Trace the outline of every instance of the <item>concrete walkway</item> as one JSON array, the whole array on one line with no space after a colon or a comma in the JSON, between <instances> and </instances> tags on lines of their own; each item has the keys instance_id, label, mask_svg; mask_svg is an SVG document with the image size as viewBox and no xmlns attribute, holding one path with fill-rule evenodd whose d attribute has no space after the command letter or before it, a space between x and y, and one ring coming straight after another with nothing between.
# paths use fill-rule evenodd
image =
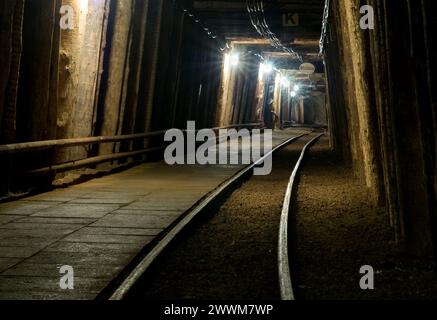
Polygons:
<instances>
[{"instance_id":1,"label":"concrete walkway","mask_svg":"<svg viewBox=\"0 0 437 320\"><path fill-rule=\"evenodd\" d=\"M201 166L197 165L183 166L169 166L162 162L141 165L117 174L107 176L64 189L57 190L10 203L0 204L0 299L94 299L145 246L206 195L244 167L240 165L230 166ZM74 267L74 290L61 290L60 285L61 274L59 268L64 265L68 265ZM274 133L274 146L291 137L299 134L303 131L294 129Z\"/></svg>"}]
</instances>

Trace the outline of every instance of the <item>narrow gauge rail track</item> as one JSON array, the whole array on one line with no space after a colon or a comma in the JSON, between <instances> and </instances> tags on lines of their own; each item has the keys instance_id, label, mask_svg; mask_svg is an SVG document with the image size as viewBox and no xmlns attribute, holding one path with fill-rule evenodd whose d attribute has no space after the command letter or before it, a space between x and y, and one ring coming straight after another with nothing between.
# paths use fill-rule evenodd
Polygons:
<instances>
[{"instance_id":1,"label":"narrow gauge rail track","mask_svg":"<svg viewBox=\"0 0 437 320\"><path fill-rule=\"evenodd\" d=\"M198 216L215 201L232 190L246 179L251 176L254 169L261 164L266 159L286 147L313 132L309 132L291 138L285 141L266 154L256 162L246 167L213 191L194 207L187 212L177 223L173 225L159 241L147 253L135 260L135 263L127 268L122 274L122 278L115 281L114 284L109 286L101 296L106 299L115 300L121 300L127 297L130 291L141 278L155 262L160 255L165 251L178 235L182 233L194 220ZM284 233L284 228L287 228L288 216L285 220L283 209L283 217L281 217L281 232L279 246L279 279L281 295L282 299L294 298L289 271L288 259L287 232ZM293 173L288 186L284 202L284 206L288 213L291 192L293 187L293 181L296 176L305 154L309 147L319 139L324 134L321 134L310 141L303 149L299 160Z\"/></svg>"},{"instance_id":2,"label":"narrow gauge rail track","mask_svg":"<svg viewBox=\"0 0 437 320\"><path fill-rule=\"evenodd\" d=\"M291 204L291 200L293 192L296 186L297 177L307 152L309 148L321 138L325 134L320 134L308 142L304 147L292 173L286 191L281 215L278 246L278 264L279 282L281 297L282 300L295 300L295 297L292 283L289 253L289 232L289 219Z\"/></svg>"}]
</instances>

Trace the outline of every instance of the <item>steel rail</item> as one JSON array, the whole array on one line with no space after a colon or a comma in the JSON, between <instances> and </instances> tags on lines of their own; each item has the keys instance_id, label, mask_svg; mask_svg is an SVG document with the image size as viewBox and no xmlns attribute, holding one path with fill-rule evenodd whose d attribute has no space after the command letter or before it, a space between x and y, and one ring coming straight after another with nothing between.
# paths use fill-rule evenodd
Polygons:
<instances>
[{"instance_id":1,"label":"steel rail","mask_svg":"<svg viewBox=\"0 0 437 320\"><path fill-rule=\"evenodd\" d=\"M291 202L291 197L294 189L297 176L308 149L324 135L323 133L310 140L304 147L291 175L284 199L280 222L279 238L278 245L278 260L279 282L281 297L282 300L290 301L295 299L290 270L289 253L289 240L288 236L289 224L289 218Z\"/></svg>"},{"instance_id":2,"label":"steel rail","mask_svg":"<svg viewBox=\"0 0 437 320\"><path fill-rule=\"evenodd\" d=\"M272 156L276 152L282 149L293 142L309 134L309 132L289 139L274 148L254 163L244 168L231 178L222 184L212 192L197 205L187 212L183 218L167 232L165 236L160 240L158 244L151 249L147 254L133 269L116 288L109 297L109 300L121 300L125 298L130 290L152 264L176 237L179 234L209 205L215 200L224 194L245 177L256 167L263 163L267 158Z\"/></svg>"}]
</instances>

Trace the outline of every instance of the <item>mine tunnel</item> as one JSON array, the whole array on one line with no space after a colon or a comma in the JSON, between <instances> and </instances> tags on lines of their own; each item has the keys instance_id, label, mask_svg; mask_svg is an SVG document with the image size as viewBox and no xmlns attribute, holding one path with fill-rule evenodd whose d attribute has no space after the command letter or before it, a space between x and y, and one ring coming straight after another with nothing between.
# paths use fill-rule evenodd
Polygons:
<instances>
[{"instance_id":1,"label":"mine tunnel","mask_svg":"<svg viewBox=\"0 0 437 320\"><path fill-rule=\"evenodd\" d=\"M437 258L436 44L435 37L437 1L427 0L91 0L1 0L0 13L0 299L70 299L317 300L437 299Z\"/></svg>"}]
</instances>

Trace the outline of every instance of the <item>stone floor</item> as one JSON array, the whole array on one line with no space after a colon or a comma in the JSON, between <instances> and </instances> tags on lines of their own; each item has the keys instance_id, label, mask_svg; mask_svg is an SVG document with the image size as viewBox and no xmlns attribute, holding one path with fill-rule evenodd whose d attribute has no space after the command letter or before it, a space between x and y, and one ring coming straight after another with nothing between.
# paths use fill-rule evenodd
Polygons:
<instances>
[{"instance_id":1,"label":"stone floor","mask_svg":"<svg viewBox=\"0 0 437 320\"><path fill-rule=\"evenodd\" d=\"M14 202L0 204L0 299L94 299L144 247L211 191L242 169L242 165L191 165L169 166L163 162L144 164L122 172L96 179L64 189L60 189ZM60 285L60 268L64 265L72 266L74 270L74 290L61 290ZM274 146L302 132L302 130L288 130L274 133Z\"/></svg>"}]
</instances>

